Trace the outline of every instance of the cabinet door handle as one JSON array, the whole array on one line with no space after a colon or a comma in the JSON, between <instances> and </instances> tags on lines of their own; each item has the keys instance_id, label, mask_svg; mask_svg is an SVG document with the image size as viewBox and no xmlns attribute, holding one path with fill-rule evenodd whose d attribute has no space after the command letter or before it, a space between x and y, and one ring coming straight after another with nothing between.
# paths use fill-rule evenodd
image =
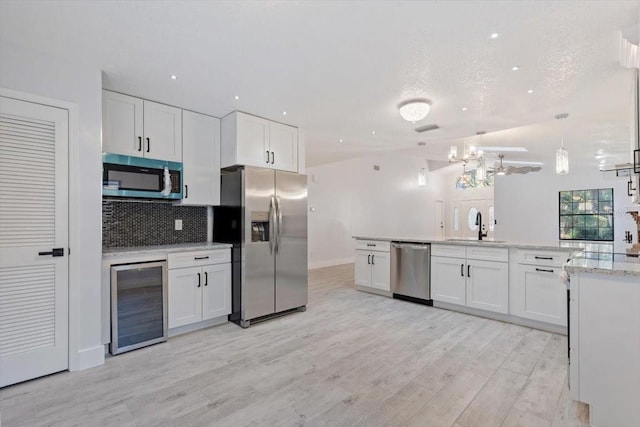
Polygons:
<instances>
[{"instance_id":1,"label":"cabinet door handle","mask_svg":"<svg viewBox=\"0 0 640 427\"><path fill-rule=\"evenodd\" d=\"M142 137L140 136L138 136L138 150L139 152L142 151Z\"/></svg>"},{"instance_id":2,"label":"cabinet door handle","mask_svg":"<svg viewBox=\"0 0 640 427\"><path fill-rule=\"evenodd\" d=\"M553 260L553 257L541 256L536 256L533 258L540 260Z\"/></svg>"},{"instance_id":3,"label":"cabinet door handle","mask_svg":"<svg viewBox=\"0 0 640 427\"><path fill-rule=\"evenodd\" d=\"M460 271L461 277L464 277L464 264L461 264L460 267Z\"/></svg>"},{"instance_id":4,"label":"cabinet door handle","mask_svg":"<svg viewBox=\"0 0 640 427\"><path fill-rule=\"evenodd\" d=\"M543 272L552 273L555 271L552 269L544 269L536 268L535 270L538 272Z\"/></svg>"},{"instance_id":5,"label":"cabinet door handle","mask_svg":"<svg viewBox=\"0 0 640 427\"><path fill-rule=\"evenodd\" d=\"M369 254L368 257L368 265L372 263L370 261L371 255L371 254Z\"/></svg>"},{"instance_id":6,"label":"cabinet door handle","mask_svg":"<svg viewBox=\"0 0 640 427\"><path fill-rule=\"evenodd\" d=\"M471 265L467 265L467 277L471 277L470 274L470 269Z\"/></svg>"},{"instance_id":7,"label":"cabinet door handle","mask_svg":"<svg viewBox=\"0 0 640 427\"><path fill-rule=\"evenodd\" d=\"M267 149L266 154L266 163L269 164L269 158L270 160L269 154L270 156L269 152L270 153Z\"/></svg>"},{"instance_id":8,"label":"cabinet door handle","mask_svg":"<svg viewBox=\"0 0 640 427\"><path fill-rule=\"evenodd\" d=\"M375 255L372 255L371 262L372 265L375 265L374 258L375 260Z\"/></svg>"},{"instance_id":9,"label":"cabinet door handle","mask_svg":"<svg viewBox=\"0 0 640 427\"><path fill-rule=\"evenodd\" d=\"M273 166L275 159L275 154L272 150L271 154L272 158L271 159L271 163Z\"/></svg>"},{"instance_id":10,"label":"cabinet door handle","mask_svg":"<svg viewBox=\"0 0 640 427\"><path fill-rule=\"evenodd\" d=\"M147 148L146 152L149 153L150 151L150 138L148 137L146 138L147 142Z\"/></svg>"},{"instance_id":11,"label":"cabinet door handle","mask_svg":"<svg viewBox=\"0 0 640 427\"><path fill-rule=\"evenodd\" d=\"M194 257L194 260L202 260L209 259L209 256L202 256L198 257Z\"/></svg>"},{"instance_id":12,"label":"cabinet door handle","mask_svg":"<svg viewBox=\"0 0 640 427\"><path fill-rule=\"evenodd\" d=\"M208 273L206 272L204 272L205 277L205 281L204 286L207 286L208 284Z\"/></svg>"},{"instance_id":13,"label":"cabinet door handle","mask_svg":"<svg viewBox=\"0 0 640 427\"><path fill-rule=\"evenodd\" d=\"M201 274L199 273L197 273L198 279L198 283L197 287L200 288L201 286Z\"/></svg>"}]
</instances>

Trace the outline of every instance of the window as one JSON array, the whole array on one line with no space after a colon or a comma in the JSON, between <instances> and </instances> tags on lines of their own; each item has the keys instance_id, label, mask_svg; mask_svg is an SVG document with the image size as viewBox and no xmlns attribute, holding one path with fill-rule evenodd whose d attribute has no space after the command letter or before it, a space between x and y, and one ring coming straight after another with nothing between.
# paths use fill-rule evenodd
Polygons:
<instances>
[{"instance_id":1,"label":"window","mask_svg":"<svg viewBox=\"0 0 640 427\"><path fill-rule=\"evenodd\" d=\"M613 215L614 211L613 200L613 188L607 189L598 189L567 191L559 191L559 234L561 240L613 241Z\"/></svg>"}]
</instances>

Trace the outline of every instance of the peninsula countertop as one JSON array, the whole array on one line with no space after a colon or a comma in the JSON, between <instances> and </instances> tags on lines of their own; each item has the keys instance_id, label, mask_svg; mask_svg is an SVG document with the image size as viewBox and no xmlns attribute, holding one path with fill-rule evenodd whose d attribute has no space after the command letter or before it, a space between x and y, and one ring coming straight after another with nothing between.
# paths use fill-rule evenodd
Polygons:
<instances>
[{"instance_id":1,"label":"peninsula countertop","mask_svg":"<svg viewBox=\"0 0 640 427\"><path fill-rule=\"evenodd\" d=\"M357 240L374 240L392 242L423 243L471 246L481 246L536 250L567 251L571 253L571 258L563 268L569 273L586 272L610 275L640 276L640 258L628 255L626 251L629 245L620 243L573 241L558 241L536 242L509 241L497 240L489 238L479 241L475 238L455 238L449 239L432 237L366 236L351 236Z\"/></svg>"}]
</instances>

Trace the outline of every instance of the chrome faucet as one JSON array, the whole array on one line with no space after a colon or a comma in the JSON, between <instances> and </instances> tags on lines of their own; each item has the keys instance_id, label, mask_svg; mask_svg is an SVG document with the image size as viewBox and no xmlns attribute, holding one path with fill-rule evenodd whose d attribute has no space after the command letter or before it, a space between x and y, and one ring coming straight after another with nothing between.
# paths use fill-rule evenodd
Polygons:
<instances>
[{"instance_id":1,"label":"chrome faucet","mask_svg":"<svg viewBox=\"0 0 640 427\"><path fill-rule=\"evenodd\" d=\"M480 211L478 211L476 215L476 218L475 225L478 226L478 240L481 241L483 237L487 237L488 233L483 233L482 230L482 216Z\"/></svg>"}]
</instances>

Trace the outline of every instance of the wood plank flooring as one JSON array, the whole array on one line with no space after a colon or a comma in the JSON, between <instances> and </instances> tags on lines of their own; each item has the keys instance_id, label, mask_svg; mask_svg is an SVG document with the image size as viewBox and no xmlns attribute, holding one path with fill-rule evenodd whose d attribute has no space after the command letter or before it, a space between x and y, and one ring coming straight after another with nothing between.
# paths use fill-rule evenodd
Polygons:
<instances>
[{"instance_id":1,"label":"wood plank flooring","mask_svg":"<svg viewBox=\"0 0 640 427\"><path fill-rule=\"evenodd\" d=\"M391 426L440 426L471 427L494 426L587 426L589 408L569 399L567 390L566 337L518 326L355 291L352 264L310 271L309 307L306 313L298 313L243 329L231 323L172 338L169 342L109 358L103 366L79 372L57 374L0 390L0 415L3 427L22 426Z\"/></svg>"}]
</instances>

